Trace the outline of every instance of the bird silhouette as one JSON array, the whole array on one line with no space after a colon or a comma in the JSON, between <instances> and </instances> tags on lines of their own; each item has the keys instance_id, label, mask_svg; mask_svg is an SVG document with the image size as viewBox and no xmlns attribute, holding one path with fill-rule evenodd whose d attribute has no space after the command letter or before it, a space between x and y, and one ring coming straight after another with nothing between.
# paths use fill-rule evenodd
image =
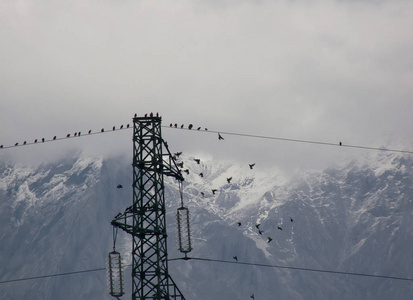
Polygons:
<instances>
[{"instance_id":1,"label":"bird silhouette","mask_svg":"<svg viewBox=\"0 0 413 300\"><path fill-rule=\"evenodd\" d=\"M174 153L175 156L179 157L182 153L183 152L178 152Z\"/></svg>"},{"instance_id":2,"label":"bird silhouette","mask_svg":"<svg viewBox=\"0 0 413 300\"><path fill-rule=\"evenodd\" d=\"M220 140L224 140L224 139L220 134L219 132L218 135L218 139Z\"/></svg>"},{"instance_id":3,"label":"bird silhouette","mask_svg":"<svg viewBox=\"0 0 413 300\"><path fill-rule=\"evenodd\" d=\"M75 138L77 136L77 132L75 132L74 134Z\"/></svg>"},{"instance_id":4,"label":"bird silhouette","mask_svg":"<svg viewBox=\"0 0 413 300\"><path fill-rule=\"evenodd\" d=\"M27 142L25 141L24 140L23 145L26 145Z\"/></svg>"},{"instance_id":5,"label":"bird silhouette","mask_svg":"<svg viewBox=\"0 0 413 300\"><path fill-rule=\"evenodd\" d=\"M127 128L131 127L130 126L130 124L127 124Z\"/></svg>"},{"instance_id":6,"label":"bird silhouette","mask_svg":"<svg viewBox=\"0 0 413 300\"><path fill-rule=\"evenodd\" d=\"M81 134L80 130L78 133L78 136L82 135Z\"/></svg>"},{"instance_id":7,"label":"bird silhouette","mask_svg":"<svg viewBox=\"0 0 413 300\"><path fill-rule=\"evenodd\" d=\"M339 146L342 146L342 142L339 142Z\"/></svg>"},{"instance_id":8,"label":"bird silhouette","mask_svg":"<svg viewBox=\"0 0 413 300\"><path fill-rule=\"evenodd\" d=\"M216 189L212 189L212 192L215 196L215 192L218 190Z\"/></svg>"},{"instance_id":9,"label":"bird silhouette","mask_svg":"<svg viewBox=\"0 0 413 300\"><path fill-rule=\"evenodd\" d=\"M88 134L91 134L91 130L90 131L89 129Z\"/></svg>"},{"instance_id":10,"label":"bird silhouette","mask_svg":"<svg viewBox=\"0 0 413 300\"><path fill-rule=\"evenodd\" d=\"M233 256L233 259L237 261L238 261L238 257L237 256Z\"/></svg>"},{"instance_id":11,"label":"bird silhouette","mask_svg":"<svg viewBox=\"0 0 413 300\"><path fill-rule=\"evenodd\" d=\"M183 123L181 126L181 129L183 129L184 125Z\"/></svg>"},{"instance_id":12,"label":"bird silhouette","mask_svg":"<svg viewBox=\"0 0 413 300\"><path fill-rule=\"evenodd\" d=\"M254 169L253 168L255 165L255 163L251 164L249 164L250 169Z\"/></svg>"},{"instance_id":13,"label":"bird silhouette","mask_svg":"<svg viewBox=\"0 0 413 300\"><path fill-rule=\"evenodd\" d=\"M292 223L294 221L291 217L290 220Z\"/></svg>"},{"instance_id":14,"label":"bird silhouette","mask_svg":"<svg viewBox=\"0 0 413 300\"><path fill-rule=\"evenodd\" d=\"M153 117L153 113L151 111L150 116L151 117Z\"/></svg>"},{"instance_id":15,"label":"bird silhouette","mask_svg":"<svg viewBox=\"0 0 413 300\"><path fill-rule=\"evenodd\" d=\"M66 135L67 138L71 137L70 136L70 133Z\"/></svg>"},{"instance_id":16,"label":"bird silhouette","mask_svg":"<svg viewBox=\"0 0 413 300\"><path fill-rule=\"evenodd\" d=\"M204 128L205 131L208 131L208 128Z\"/></svg>"},{"instance_id":17,"label":"bird silhouette","mask_svg":"<svg viewBox=\"0 0 413 300\"><path fill-rule=\"evenodd\" d=\"M184 172L187 172L185 173L189 174L189 169L185 169Z\"/></svg>"},{"instance_id":18,"label":"bird silhouette","mask_svg":"<svg viewBox=\"0 0 413 300\"><path fill-rule=\"evenodd\" d=\"M115 131L116 127L114 125L112 129L114 130L112 131Z\"/></svg>"},{"instance_id":19,"label":"bird silhouette","mask_svg":"<svg viewBox=\"0 0 413 300\"><path fill-rule=\"evenodd\" d=\"M137 117L137 113L135 113L134 115L135 119Z\"/></svg>"},{"instance_id":20,"label":"bird silhouette","mask_svg":"<svg viewBox=\"0 0 413 300\"><path fill-rule=\"evenodd\" d=\"M278 231L279 230L283 230L281 226L277 226Z\"/></svg>"},{"instance_id":21,"label":"bird silhouette","mask_svg":"<svg viewBox=\"0 0 413 300\"><path fill-rule=\"evenodd\" d=\"M190 125L189 123L188 128L190 131L193 127L193 125L191 124Z\"/></svg>"},{"instance_id":22,"label":"bird silhouette","mask_svg":"<svg viewBox=\"0 0 413 300\"><path fill-rule=\"evenodd\" d=\"M237 225L240 226L242 225L241 222L237 222Z\"/></svg>"},{"instance_id":23,"label":"bird silhouette","mask_svg":"<svg viewBox=\"0 0 413 300\"><path fill-rule=\"evenodd\" d=\"M228 185L231 181L233 179L231 178L233 177L231 177L227 178Z\"/></svg>"},{"instance_id":24,"label":"bird silhouette","mask_svg":"<svg viewBox=\"0 0 413 300\"><path fill-rule=\"evenodd\" d=\"M204 192L201 192L201 195L204 197L205 196Z\"/></svg>"},{"instance_id":25,"label":"bird silhouette","mask_svg":"<svg viewBox=\"0 0 413 300\"><path fill-rule=\"evenodd\" d=\"M117 187L119 189L124 187L120 184L118 184Z\"/></svg>"},{"instance_id":26,"label":"bird silhouette","mask_svg":"<svg viewBox=\"0 0 413 300\"><path fill-rule=\"evenodd\" d=\"M19 142L15 143L15 146L18 146L19 143L17 143Z\"/></svg>"},{"instance_id":27,"label":"bird silhouette","mask_svg":"<svg viewBox=\"0 0 413 300\"><path fill-rule=\"evenodd\" d=\"M184 162L179 162L181 163L177 163L177 166L181 168L183 168L183 166Z\"/></svg>"},{"instance_id":28,"label":"bird silhouette","mask_svg":"<svg viewBox=\"0 0 413 300\"><path fill-rule=\"evenodd\" d=\"M122 125L121 124L120 129L123 129L124 126Z\"/></svg>"},{"instance_id":29,"label":"bird silhouette","mask_svg":"<svg viewBox=\"0 0 413 300\"><path fill-rule=\"evenodd\" d=\"M177 123L176 124L175 122L174 127L177 128Z\"/></svg>"},{"instance_id":30,"label":"bird silhouette","mask_svg":"<svg viewBox=\"0 0 413 300\"><path fill-rule=\"evenodd\" d=\"M258 229L258 232L261 236L263 232L264 231L259 230Z\"/></svg>"},{"instance_id":31,"label":"bird silhouette","mask_svg":"<svg viewBox=\"0 0 413 300\"><path fill-rule=\"evenodd\" d=\"M201 177L205 176L204 175L202 172L198 175Z\"/></svg>"},{"instance_id":32,"label":"bird silhouette","mask_svg":"<svg viewBox=\"0 0 413 300\"><path fill-rule=\"evenodd\" d=\"M0 148L3 148L3 145L0 145Z\"/></svg>"},{"instance_id":33,"label":"bird silhouette","mask_svg":"<svg viewBox=\"0 0 413 300\"><path fill-rule=\"evenodd\" d=\"M147 113L143 116L146 117L147 117Z\"/></svg>"},{"instance_id":34,"label":"bird silhouette","mask_svg":"<svg viewBox=\"0 0 413 300\"><path fill-rule=\"evenodd\" d=\"M170 127L173 127L173 125L174 124L170 123Z\"/></svg>"},{"instance_id":35,"label":"bird silhouette","mask_svg":"<svg viewBox=\"0 0 413 300\"><path fill-rule=\"evenodd\" d=\"M56 140L57 137L55 136L54 135L53 140Z\"/></svg>"},{"instance_id":36,"label":"bird silhouette","mask_svg":"<svg viewBox=\"0 0 413 300\"><path fill-rule=\"evenodd\" d=\"M259 223L255 225L255 226L258 230L261 224Z\"/></svg>"},{"instance_id":37,"label":"bird silhouette","mask_svg":"<svg viewBox=\"0 0 413 300\"><path fill-rule=\"evenodd\" d=\"M36 140L35 138L34 143L37 143L37 139Z\"/></svg>"},{"instance_id":38,"label":"bird silhouette","mask_svg":"<svg viewBox=\"0 0 413 300\"><path fill-rule=\"evenodd\" d=\"M45 139L43 137L42 140L43 144L45 141Z\"/></svg>"},{"instance_id":39,"label":"bird silhouette","mask_svg":"<svg viewBox=\"0 0 413 300\"><path fill-rule=\"evenodd\" d=\"M103 129L102 127L101 132L104 132L104 128Z\"/></svg>"},{"instance_id":40,"label":"bird silhouette","mask_svg":"<svg viewBox=\"0 0 413 300\"><path fill-rule=\"evenodd\" d=\"M253 293L250 297L251 298L255 300L255 297Z\"/></svg>"},{"instance_id":41,"label":"bird silhouette","mask_svg":"<svg viewBox=\"0 0 413 300\"><path fill-rule=\"evenodd\" d=\"M194 161L198 164L200 164L200 159L194 159Z\"/></svg>"},{"instance_id":42,"label":"bird silhouette","mask_svg":"<svg viewBox=\"0 0 413 300\"><path fill-rule=\"evenodd\" d=\"M200 130L201 128L202 127L198 127L197 130Z\"/></svg>"},{"instance_id":43,"label":"bird silhouette","mask_svg":"<svg viewBox=\"0 0 413 300\"><path fill-rule=\"evenodd\" d=\"M271 237L267 237L267 243L269 243L273 240L272 239Z\"/></svg>"}]
</instances>

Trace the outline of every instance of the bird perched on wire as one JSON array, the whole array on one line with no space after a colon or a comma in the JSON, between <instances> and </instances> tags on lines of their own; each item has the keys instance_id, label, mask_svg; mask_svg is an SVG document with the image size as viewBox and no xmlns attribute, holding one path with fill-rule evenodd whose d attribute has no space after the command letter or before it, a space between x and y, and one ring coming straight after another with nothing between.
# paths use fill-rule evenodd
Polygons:
<instances>
[{"instance_id":1,"label":"bird perched on wire","mask_svg":"<svg viewBox=\"0 0 413 300\"><path fill-rule=\"evenodd\" d=\"M91 130L90 131L89 129L88 134L91 134Z\"/></svg>"},{"instance_id":2,"label":"bird perched on wire","mask_svg":"<svg viewBox=\"0 0 413 300\"><path fill-rule=\"evenodd\" d=\"M56 140L57 136L55 136L54 135L53 140Z\"/></svg>"},{"instance_id":3,"label":"bird perched on wire","mask_svg":"<svg viewBox=\"0 0 413 300\"><path fill-rule=\"evenodd\" d=\"M104 132L104 128L103 129L102 127L101 132Z\"/></svg>"},{"instance_id":4,"label":"bird perched on wire","mask_svg":"<svg viewBox=\"0 0 413 300\"><path fill-rule=\"evenodd\" d=\"M34 143L37 143L37 139L36 140L35 138Z\"/></svg>"},{"instance_id":5,"label":"bird perched on wire","mask_svg":"<svg viewBox=\"0 0 413 300\"><path fill-rule=\"evenodd\" d=\"M70 136L70 133L66 135L67 138L71 137Z\"/></svg>"},{"instance_id":6,"label":"bird perched on wire","mask_svg":"<svg viewBox=\"0 0 413 300\"><path fill-rule=\"evenodd\" d=\"M188 128L190 131L193 127L193 125L191 124L190 125L189 123Z\"/></svg>"},{"instance_id":7,"label":"bird perched on wire","mask_svg":"<svg viewBox=\"0 0 413 300\"><path fill-rule=\"evenodd\" d=\"M201 128L202 127L198 127L197 130L200 130Z\"/></svg>"},{"instance_id":8,"label":"bird perched on wire","mask_svg":"<svg viewBox=\"0 0 413 300\"><path fill-rule=\"evenodd\" d=\"M121 124L120 129L123 129L123 125L122 126Z\"/></svg>"},{"instance_id":9,"label":"bird perched on wire","mask_svg":"<svg viewBox=\"0 0 413 300\"><path fill-rule=\"evenodd\" d=\"M233 179L231 178L233 177L231 177L227 178L228 185L231 181Z\"/></svg>"},{"instance_id":10,"label":"bird perched on wire","mask_svg":"<svg viewBox=\"0 0 413 300\"><path fill-rule=\"evenodd\" d=\"M114 125L112 129L114 130L112 131L115 131L116 127Z\"/></svg>"},{"instance_id":11,"label":"bird perched on wire","mask_svg":"<svg viewBox=\"0 0 413 300\"><path fill-rule=\"evenodd\" d=\"M220 134L219 132L218 135L218 139L220 140L224 140L224 139Z\"/></svg>"},{"instance_id":12,"label":"bird perched on wire","mask_svg":"<svg viewBox=\"0 0 413 300\"><path fill-rule=\"evenodd\" d=\"M119 189L123 188L124 187L120 184L118 184L117 187Z\"/></svg>"},{"instance_id":13,"label":"bird perched on wire","mask_svg":"<svg viewBox=\"0 0 413 300\"><path fill-rule=\"evenodd\" d=\"M249 164L250 169L253 169L255 165L255 163L251 164Z\"/></svg>"},{"instance_id":14,"label":"bird perched on wire","mask_svg":"<svg viewBox=\"0 0 413 300\"><path fill-rule=\"evenodd\" d=\"M27 142L25 141L24 140L23 145L26 145Z\"/></svg>"},{"instance_id":15,"label":"bird perched on wire","mask_svg":"<svg viewBox=\"0 0 413 300\"><path fill-rule=\"evenodd\" d=\"M184 125L183 123L181 126L181 129L183 129Z\"/></svg>"},{"instance_id":16,"label":"bird perched on wire","mask_svg":"<svg viewBox=\"0 0 413 300\"><path fill-rule=\"evenodd\" d=\"M127 124L127 128L131 127L130 126L130 124Z\"/></svg>"},{"instance_id":17,"label":"bird perched on wire","mask_svg":"<svg viewBox=\"0 0 413 300\"><path fill-rule=\"evenodd\" d=\"M45 141L45 139L43 137L42 140L43 144Z\"/></svg>"},{"instance_id":18,"label":"bird perched on wire","mask_svg":"<svg viewBox=\"0 0 413 300\"><path fill-rule=\"evenodd\" d=\"M77 132L75 132L74 134L75 138L77 136Z\"/></svg>"}]
</instances>

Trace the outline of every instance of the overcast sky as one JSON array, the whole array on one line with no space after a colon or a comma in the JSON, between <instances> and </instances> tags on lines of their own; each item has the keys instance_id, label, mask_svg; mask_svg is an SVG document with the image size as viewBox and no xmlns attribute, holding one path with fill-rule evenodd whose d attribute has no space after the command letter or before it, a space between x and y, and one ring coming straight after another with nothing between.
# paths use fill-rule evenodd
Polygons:
<instances>
[{"instance_id":1,"label":"overcast sky","mask_svg":"<svg viewBox=\"0 0 413 300\"><path fill-rule=\"evenodd\" d=\"M160 112L165 123L192 124L223 132L231 132L368 146L413 149L413 33L413 1L224 1L191 1L67 0L51 1L1 0L0 5L0 144L7 146L44 137L48 139L79 131L98 130L130 122L134 113ZM173 150L181 150L190 155L214 158L228 158L290 169L304 169L323 166L361 155L367 151L230 136L219 142L215 134L173 130L165 128L162 133ZM43 160L78 149L95 153L112 154L132 152L131 130L84 138L2 150L0 159Z\"/></svg>"}]
</instances>

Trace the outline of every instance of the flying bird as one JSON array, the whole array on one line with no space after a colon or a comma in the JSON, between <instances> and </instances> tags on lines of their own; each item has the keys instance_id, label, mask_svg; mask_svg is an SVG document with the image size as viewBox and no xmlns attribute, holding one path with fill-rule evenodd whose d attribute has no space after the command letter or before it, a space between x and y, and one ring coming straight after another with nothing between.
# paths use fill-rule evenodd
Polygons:
<instances>
[{"instance_id":1,"label":"flying bird","mask_svg":"<svg viewBox=\"0 0 413 300\"><path fill-rule=\"evenodd\" d=\"M281 226L277 226L278 231L279 230L283 230Z\"/></svg>"},{"instance_id":2,"label":"flying bird","mask_svg":"<svg viewBox=\"0 0 413 300\"><path fill-rule=\"evenodd\" d=\"M258 232L261 236L263 232L264 231L259 230L258 229Z\"/></svg>"},{"instance_id":3,"label":"flying bird","mask_svg":"<svg viewBox=\"0 0 413 300\"><path fill-rule=\"evenodd\" d=\"M120 184L118 184L117 187L119 189L123 188L124 187Z\"/></svg>"},{"instance_id":4,"label":"flying bird","mask_svg":"<svg viewBox=\"0 0 413 300\"><path fill-rule=\"evenodd\" d=\"M258 230L261 224L259 223L255 225L255 226Z\"/></svg>"},{"instance_id":5,"label":"flying bird","mask_svg":"<svg viewBox=\"0 0 413 300\"><path fill-rule=\"evenodd\" d=\"M253 168L255 165L255 163L251 164L249 164L250 169L254 169Z\"/></svg>"},{"instance_id":6,"label":"flying bird","mask_svg":"<svg viewBox=\"0 0 413 300\"><path fill-rule=\"evenodd\" d=\"M177 166L181 168L183 168L183 166L184 162L179 162L181 163L177 163Z\"/></svg>"},{"instance_id":7,"label":"flying bird","mask_svg":"<svg viewBox=\"0 0 413 300\"><path fill-rule=\"evenodd\" d=\"M241 222L237 222L237 225L240 226L242 225Z\"/></svg>"},{"instance_id":8,"label":"flying bird","mask_svg":"<svg viewBox=\"0 0 413 300\"><path fill-rule=\"evenodd\" d=\"M218 139L220 140L224 140L224 139L220 134L219 132L218 135Z\"/></svg>"},{"instance_id":9,"label":"flying bird","mask_svg":"<svg viewBox=\"0 0 413 300\"><path fill-rule=\"evenodd\" d=\"M218 190L216 189L212 189L212 192L215 196L215 192Z\"/></svg>"},{"instance_id":10,"label":"flying bird","mask_svg":"<svg viewBox=\"0 0 413 300\"><path fill-rule=\"evenodd\" d=\"M233 179L231 178L233 177L231 177L227 178L228 185L231 181Z\"/></svg>"},{"instance_id":11,"label":"flying bird","mask_svg":"<svg viewBox=\"0 0 413 300\"><path fill-rule=\"evenodd\" d=\"M272 240L272 238L270 237L267 238L267 243L270 243Z\"/></svg>"},{"instance_id":12,"label":"flying bird","mask_svg":"<svg viewBox=\"0 0 413 300\"><path fill-rule=\"evenodd\" d=\"M187 172L185 173L189 174L189 169L185 169L184 172Z\"/></svg>"},{"instance_id":13,"label":"flying bird","mask_svg":"<svg viewBox=\"0 0 413 300\"><path fill-rule=\"evenodd\" d=\"M205 196L204 192L201 192L201 195L204 197Z\"/></svg>"},{"instance_id":14,"label":"flying bird","mask_svg":"<svg viewBox=\"0 0 413 300\"><path fill-rule=\"evenodd\" d=\"M204 176L202 172L198 175L201 177L203 177Z\"/></svg>"},{"instance_id":15,"label":"flying bird","mask_svg":"<svg viewBox=\"0 0 413 300\"><path fill-rule=\"evenodd\" d=\"M251 298L255 300L255 297L253 293L250 297Z\"/></svg>"},{"instance_id":16,"label":"flying bird","mask_svg":"<svg viewBox=\"0 0 413 300\"><path fill-rule=\"evenodd\" d=\"M175 156L179 157L182 153L183 152L178 152L174 153Z\"/></svg>"},{"instance_id":17,"label":"flying bird","mask_svg":"<svg viewBox=\"0 0 413 300\"><path fill-rule=\"evenodd\" d=\"M290 220L292 223L294 221L291 217Z\"/></svg>"},{"instance_id":18,"label":"flying bird","mask_svg":"<svg viewBox=\"0 0 413 300\"><path fill-rule=\"evenodd\" d=\"M198 164L200 164L200 159L194 159L194 161Z\"/></svg>"},{"instance_id":19,"label":"flying bird","mask_svg":"<svg viewBox=\"0 0 413 300\"><path fill-rule=\"evenodd\" d=\"M238 260L237 256L233 256L233 259L237 261L238 261Z\"/></svg>"}]
</instances>

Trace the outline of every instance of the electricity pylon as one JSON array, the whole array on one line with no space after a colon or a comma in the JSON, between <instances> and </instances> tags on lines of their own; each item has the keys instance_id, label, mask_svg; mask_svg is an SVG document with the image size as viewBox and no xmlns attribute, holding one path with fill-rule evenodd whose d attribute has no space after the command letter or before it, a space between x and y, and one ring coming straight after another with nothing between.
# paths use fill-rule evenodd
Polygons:
<instances>
[{"instance_id":1,"label":"electricity pylon","mask_svg":"<svg viewBox=\"0 0 413 300\"><path fill-rule=\"evenodd\" d=\"M184 180L169 150L166 142L161 137L161 117L151 115L150 117L137 117L133 118L134 127L133 136L133 205L127 208L124 212L117 215L111 224L122 229L132 235L132 300L143 299L185 299L180 291L168 273L166 215L164 191L164 175L175 177L180 183Z\"/></svg>"}]
</instances>

